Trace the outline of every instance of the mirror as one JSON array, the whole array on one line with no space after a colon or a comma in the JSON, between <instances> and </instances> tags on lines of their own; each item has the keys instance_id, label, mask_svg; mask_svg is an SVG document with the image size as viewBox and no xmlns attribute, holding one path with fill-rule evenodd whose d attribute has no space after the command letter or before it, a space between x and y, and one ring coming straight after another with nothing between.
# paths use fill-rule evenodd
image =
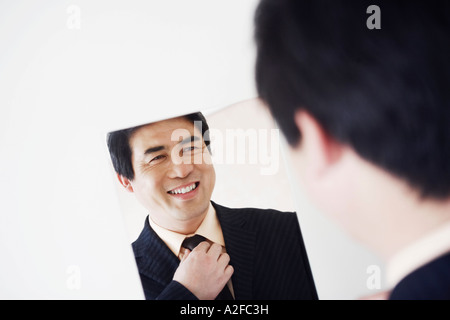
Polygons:
<instances>
[{"instance_id":1,"label":"mirror","mask_svg":"<svg viewBox=\"0 0 450 320\"><path fill-rule=\"evenodd\" d=\"M292 199L288 180L282 159L280 133L258 99L251 99L215 112L198 112L111 132L107 138L119 200L126 221L146 299L190 299L194 296L200 299L225 299L250 300L273 299L317 299L317 294Z\"/></svg>"},{"instance_id":2,"label":"mirror","mask_svg":"<svg viewBox=\"0 0 450 320\"><path fill-rule=\"evenodd\" d=\"M282 138L271 117L258 99L250 99L215 111L205 110L201 112L205 117L209 128L206 139L210 141L211 163L214 168L216 178L216 182L212 191L211 200L229 207L246 207L271 208L283 211L294 211L294 205L281 149ZM129 192L118 182L114 169L111 164L111 171L114 176L115 186L129 236L130 242L134 241L138 237L148 211L136 198L135 194ZM178 139L177 132L175 132L173 139Z\"/></svg>"}]
</instances>

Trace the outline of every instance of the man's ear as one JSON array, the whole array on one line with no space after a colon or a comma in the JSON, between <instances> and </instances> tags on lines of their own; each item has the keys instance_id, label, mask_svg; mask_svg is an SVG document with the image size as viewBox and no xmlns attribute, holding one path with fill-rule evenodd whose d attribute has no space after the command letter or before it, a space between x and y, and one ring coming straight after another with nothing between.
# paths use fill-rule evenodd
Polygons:
<instances>
[{"instance_id":1,"label":"man's ear","mask_svg":"<svg viewBox=\"0 0 450 320\"><path fill-rule=\"evenodd\" d=\"M313 175L313 178L319 178L335 165L340 160L344 146L338 142L328 134L318 121L307 111L300 109L295 112L294 119L297 126L301 134L301 140L299 144L296 148L300 148L302 153L305 158L305 163L307 166L307 172Z\"/></svg>"},{"instance_id":2,"label":"man's ear","mask_svg":"<svg viewBox=\"0 0 450 320\"><path fill-rule=\"evenodd\" d=\"M117 175L116 173L118 179L121 184L126 190L130 192L134 192L134 191L129 179L117 173Z\"/></svg>"}]
</instances>

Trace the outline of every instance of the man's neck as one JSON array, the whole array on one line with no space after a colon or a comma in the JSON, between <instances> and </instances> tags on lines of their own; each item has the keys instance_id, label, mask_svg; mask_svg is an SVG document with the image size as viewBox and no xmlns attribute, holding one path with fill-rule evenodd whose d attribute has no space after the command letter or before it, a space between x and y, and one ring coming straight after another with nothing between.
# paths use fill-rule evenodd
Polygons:
<instances>
[{"instance_id":1,"label":"man's neck","mask_svg":"<svg viewBox=\"0 0 450 320\"><path fill-rule=\"evenodd\" d=\"M413 201L411 207L403 205L405 204L397 206L399 217L404 216L397 221L398 229L398 236L393 235L398 240L393 243L397 244L391 248L387 247L385 251L388 259L395 255L400 251L422 238L427 236L437 230L443 225L450 222L450 201L441 202L436 200L425 200L417 199ZM392 210L396 210L394 206Z\"/></svg>"},{"instance_id":2,"label":"man's neck","mask_svg":"<svg viewBox=\"0 0 450 320\"><path fill-rule=\"evenodd\" d=\"M170 215L163 215L162 219L160 216L150 215L152 221L161 227L174 232L186 235L194 234L201 224L208 213L209 206L205 211L198 215L191 217L188 219L175 219L169 216Z\"/></svg>"},{"instance_id":3,"label":"man's neck","mask_svg":"<svg viewBox=\"0 0 450 320\"><path fill-rule=\"evenodd\" d=\"M367 244L371 247L386 261L390 259L399 252L414 242L438 229L444 224L450 222L450 198L442 201L431 199L423 199L408 186L394 177L390 177L383 181L377 181L374 185L374 189L359 198L358 208L364 208L366 217L370 219L366 226L366 230L362 230L359 234Z\"/></svg>"}]
</instances>

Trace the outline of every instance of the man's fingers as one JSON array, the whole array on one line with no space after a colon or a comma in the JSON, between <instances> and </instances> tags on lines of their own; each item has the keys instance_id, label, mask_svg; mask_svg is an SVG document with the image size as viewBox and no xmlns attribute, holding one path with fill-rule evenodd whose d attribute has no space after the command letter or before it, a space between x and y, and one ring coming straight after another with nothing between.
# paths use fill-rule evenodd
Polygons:
<instances>
[{"instance_id":1,"label":"man's fingers","mask_svg":"<svg viewBox=\"0 0 450 320\"><path fill-rule=\"evenodd\" d=\"M208 252L209 249L211 245L206 241L204 241L200 243L193 249L193 251L206 252L204 253Z\"/></svg>"},{"instance_id":2,"label":"man's fingers","mask_svg":"<svg viewBox=\"0 0 450 320\"><path fill-rule=\"evenodd\" d=\"M224 272L225 278L226 276L227 281L230 279L234 272L234 270L233 266L229 265L225 268Z\"/></svg>"},{"instance_id":3,"label":"man's fingers","mask_svg":"<svg viewBox=\"0 0 450 320\"><path fill-rule=\"evenodd\" d=\"M214 244L204 241L191 251L187 250L181 259L181 262L174 275L173 279L177 281L183 285L196 296L200 299L214 299L224 287L234 272L234 268L229 264L230 260L230 256L226 253L222 253L223 247L218 244Z\"/></svg>"},{"instance_id":4,"label":"man's fingers","mask_svg":"<svg viewBox=\"0 0 450 320\"><path fill-rule=\"evenodd\" d=\"M191 251L189 249L185 249L184 253L181 259L181 262L184 262L187 258L189 255Z\"/></svg>"},{"instance_id":5,"label":"man's fingers","mask_svg":"<svg viewBox=\"0 0 450 320\"><path fill-rule=\"evenodd\" d=\"M220 245L216 243L213 243L209 249L207 253L207 254L211 256L217 260L218 260L220 256L222 253L223 247Z\"/></svg>"},{"instance_id":6,"label":"man's fingers","mask_svg":"<svg viewBox=\"0 0 450 320\"><path fill-rule=\"evenodd\" d=\"M226 253L224 253L219 256L218 261L219 264L224 266L224 267L229 264L230 260L230 256Z\"/></svg>"}]
</instances>

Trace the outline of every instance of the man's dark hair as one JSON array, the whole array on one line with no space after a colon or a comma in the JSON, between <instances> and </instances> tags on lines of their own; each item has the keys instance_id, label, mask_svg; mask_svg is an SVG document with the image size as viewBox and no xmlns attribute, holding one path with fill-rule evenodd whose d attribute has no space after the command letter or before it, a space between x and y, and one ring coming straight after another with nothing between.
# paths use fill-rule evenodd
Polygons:
<instances>
[{"instance_id":1,"label":"man's dark hair","mask_svg":"<svg viewBox=\"0 0 450 320\"><path fill-rule=\"evenodd\" d=\"M261 0L255 15L255 38L257 47L256 74L257 89L260 96L267 104L290 145L296 147L302 137L294 121L294 112L299 109L307 110L321 125L328 134L341 143L351 146L360 156L405 180L425 197L443 199L450 196L450 1L411 1L388 0L384 1L296 0ZM380 9L380 29L369 29L366 22L371 15L366 9L371 5L377 5Z\"/></svg>"},{"instance_id":2,"label":"man's dark hair","mask_svg":"<svg viewBox=\"0 0 450 320\"><path fill-rule=\"evenodd\" d=\"M107 143L113 166L116 172L130 180L134 180L134 172L132 164L132 151L129 144L129 139L136 130L144 126L143 125L107 133ZM199 128L202 132L203 139L209 151L211 151L210 148L209 127L205 117L201 112L197 112L182 116L184 118L190 121ZM201 128L199 126L201 123Z\"/></svg>"}]
</instances>

